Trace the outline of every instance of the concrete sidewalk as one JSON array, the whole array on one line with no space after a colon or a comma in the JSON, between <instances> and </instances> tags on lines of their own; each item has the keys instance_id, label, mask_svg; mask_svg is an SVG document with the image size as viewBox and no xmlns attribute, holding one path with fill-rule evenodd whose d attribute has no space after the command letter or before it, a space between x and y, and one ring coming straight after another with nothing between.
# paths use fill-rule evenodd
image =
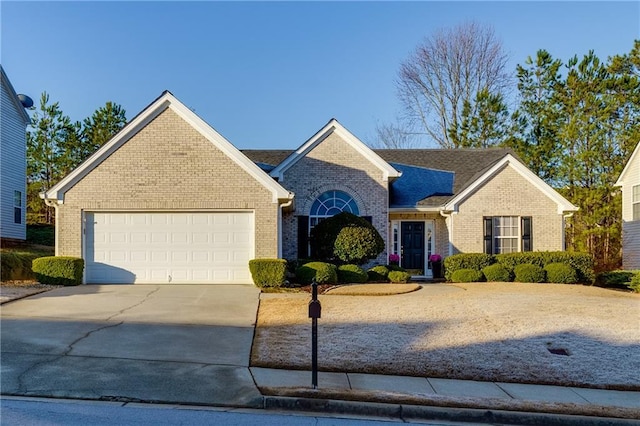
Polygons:
<instances>
[{"instance_id":1,"label":"concrete sidewalk","mask_svg":"<svg viewBox=\"0 0 640 426\"><path fill-rule=\"evenodd\" d=\"M579 416L597 416L627 419L638 425L634 419L640 419L640 392L510 383L499 383L449 379L346 373L319 372L318 390L311 389L311 372L250 367L251 373L258 387L265 396L265 406L276 408L305 408L300 402L302 397L311 408L319 406L308 401L312 399L326 399L393 404L405 404L436 407L500 410ZM269 396L290 398L277 401L269 401ZM621 422L611 424L627 424L626 420ZM326 403L320 409L327 410ZM566 418L558 423L566 423Z\"/></svg>"}]
</instances>

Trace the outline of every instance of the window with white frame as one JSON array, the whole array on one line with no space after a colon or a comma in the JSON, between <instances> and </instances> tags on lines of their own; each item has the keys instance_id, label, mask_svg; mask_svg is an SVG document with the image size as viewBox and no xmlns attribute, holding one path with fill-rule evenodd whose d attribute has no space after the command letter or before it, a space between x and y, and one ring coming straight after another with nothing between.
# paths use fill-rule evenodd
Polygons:
<instances>
[{"instance_id":1,"label":"window with white frame","mask_svg":"<svg viewBox=\"0 0 640 426\"><path fill-rule=\"evenodd\" d=\"M532 217L506 216L484 217L484 253L491 254L512 253L522 251L532 251Z\"/></svg>"},{"instance_id":2,"label":"window with white frame","mask_svg":"<svg viewBox=\"0 0 640 426\"><path fill-rule=\"evenodd\" d=\"M635 221L640 220L640 185L635 185L632 189L632 220Z\"/></svg>"},{"instance_id":3,"label":"window with white frame","mask_svg":"<svg viewBox=\"0 0 640 426\"><path fill-rule=\"evenodd\" d=\"M17 224L21 224L22 222L22 192L20 191L14 191L14 223Z\"/></svg>"},{"instance_id":4,"label":"window with white frame","mask_svg":"<svg viewBox=\"0 0 640 426\"><path fill-rule=\"evenodd\" d=\"M359 209L354 199L350 195L345 192L337 190L331 190L320 195L311 206L309 218L309 230L313 229L321 220L335 215L342 212L348 212L359 216Z\"/></svg>"}]
</instances>

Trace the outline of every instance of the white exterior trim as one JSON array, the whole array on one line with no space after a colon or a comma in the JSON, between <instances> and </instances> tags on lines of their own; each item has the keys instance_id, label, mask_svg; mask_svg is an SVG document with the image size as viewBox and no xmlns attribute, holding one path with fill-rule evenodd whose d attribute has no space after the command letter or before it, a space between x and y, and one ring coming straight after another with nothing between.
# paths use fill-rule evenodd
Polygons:
<instances>
[{"instance_id":1,"label":"white exterior trim","mask_svg":"<svg viewBox=\"0 0 640 426\"><path fill-rule=\"evenodd\" d=\"M444 205L441 210L447 211L458 212L459 204L474 193L485 183L506 167L511 167L523 177L558 205L557 213L560 214L577 211L579 209L566 199L514 157L510 154L507 154L472 184Z\"/></svg>"},{"instance_id":2,"label":"white exterior trim","mask_svg":"<svg viewBox=\"0 0 640 426\"><path fill-rule=\"evenodd\" d=\"M133 119L116 135L68 175L44 194L45 199L54 200L59 204L64 203L64 194L113 153L135 135L150 122L168 108L172 110L237 164L259 182L273 194L273 202L276 203L280 200L288 200L293 198L293 194L288 191L275 181L227 140L176 98L170 92L166 91L164 93Z\"/></svg>"},{"instance_id":3,"label":"white exterior trim","mask_svg":"<svg viewBox=\"0 0 640 426\"><path fill-rule=\"evenodd\" d=\"M15 90L12 84L5 73L4 68L0 65L1 80L3 85L5 86L16 109L23 120L25 127L31 123L31 120L24 107L18 98L17 92Z\"/></svg>"},{"instance_id":4,"label":"white exterior trim","mask_svg":"<svg viewBox=\"0 0 640 426\"><path fill-rule=\"evenodd\" d=\"M271 176L281 180L286 171L309 153L313 149L331 134L335 133L345 141L353 148L381 170L385 181L391 178L396 178L401 176L401 172L394 168L344 127L335 119L331 119L327 124L284 160L275 168L270 173Z\"/></svg>"},{"instance_id":5,"label":"white exterior trim","mask_svg":"<svg viewBox=\"0 0 640 426\"><path fill-rule=\"evenodd\" d=\"M632 163L635 161L639 161L640 161L640 157L636 160L636 157L640 156L640 142L638 142L634 150L624 168L615 184L615 186L623 186L625 177L631 167Z\"/></svg>"}]
</instances>

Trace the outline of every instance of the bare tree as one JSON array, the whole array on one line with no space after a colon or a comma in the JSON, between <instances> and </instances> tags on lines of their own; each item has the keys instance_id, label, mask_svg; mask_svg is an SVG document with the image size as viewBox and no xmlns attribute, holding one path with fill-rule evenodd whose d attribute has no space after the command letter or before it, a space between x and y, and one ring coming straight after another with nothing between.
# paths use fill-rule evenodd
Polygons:
<instances>
[{"instance_id":1,"label":"bare tree","mask_svg":"<svg viewBox=\"0 0 640 426\"><path fill-rule=\"evenodd\" d=\"M458 148L458 142L450 137L458 130L463 120L462 115L465 102L474 105L478 93L485 90L494 95L503 95L510 88L511 82L510 74L506 72L508 58L503 50L502 43L496 37L492 27L470 22L448 29L440 30L425 39L401 65L397 82L398 94L406 115L408 126L419 128L421 132L442 148Z\"/></svg>"},{"instance_id":2,"label":"bare tree","mask_svg":"<svg viewBox=\"0 0 640 426\"><path fill-rule=\"evenodd\" d=\"M378 122L376 125L376 140L372 144L374 148L393 149L402 149L415 148L419 146L419 141L417 135L402 125L393 123L384 123Z\"/></svg>"}]
</instances>

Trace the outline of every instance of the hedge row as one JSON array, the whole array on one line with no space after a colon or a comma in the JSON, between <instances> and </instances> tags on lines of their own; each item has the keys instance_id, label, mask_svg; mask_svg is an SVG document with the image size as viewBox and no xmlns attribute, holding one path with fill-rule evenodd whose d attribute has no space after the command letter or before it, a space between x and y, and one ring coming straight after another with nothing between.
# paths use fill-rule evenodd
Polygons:
<instances>
[{"instance_id":1,"label":"hedge row","mask_svg":"<svg viewBox=\"0 0 640 426\"><path fill-rule=\"evenodd\" d=\"M411 278L411 274L402 268L394 265L381 265L373 267L367 271L355 264L350 264L338 266L329 263L317 261L299 260L288 262L283 259L254 259L249 262L249 267L255 285L261 288L272 287L281 287L287 284L287 272L291 275L295 282L302 285L308 285L315 279L318 284L357 283L378 282L407 283Z\"/></svg>"},{"instance_id":2,"label":"hedge row","mask_svg":"<svg viewBox=\"0 0 640 426\"><path fill-rule=\"evenodd\" d=\"M480 273L480 280L497 281L543 282L574 283L580 282L590 284L594 282L595 278L593 267L593 261L590 255L586 253L564 252L523 252L507 254L491 255L480 253L470 253L453 255L444 259L445 277L448 281L468 280L479 275L469 273L469 269ZM466 272L456 274L460 269Z\"/></svg>"}]
</instances>

